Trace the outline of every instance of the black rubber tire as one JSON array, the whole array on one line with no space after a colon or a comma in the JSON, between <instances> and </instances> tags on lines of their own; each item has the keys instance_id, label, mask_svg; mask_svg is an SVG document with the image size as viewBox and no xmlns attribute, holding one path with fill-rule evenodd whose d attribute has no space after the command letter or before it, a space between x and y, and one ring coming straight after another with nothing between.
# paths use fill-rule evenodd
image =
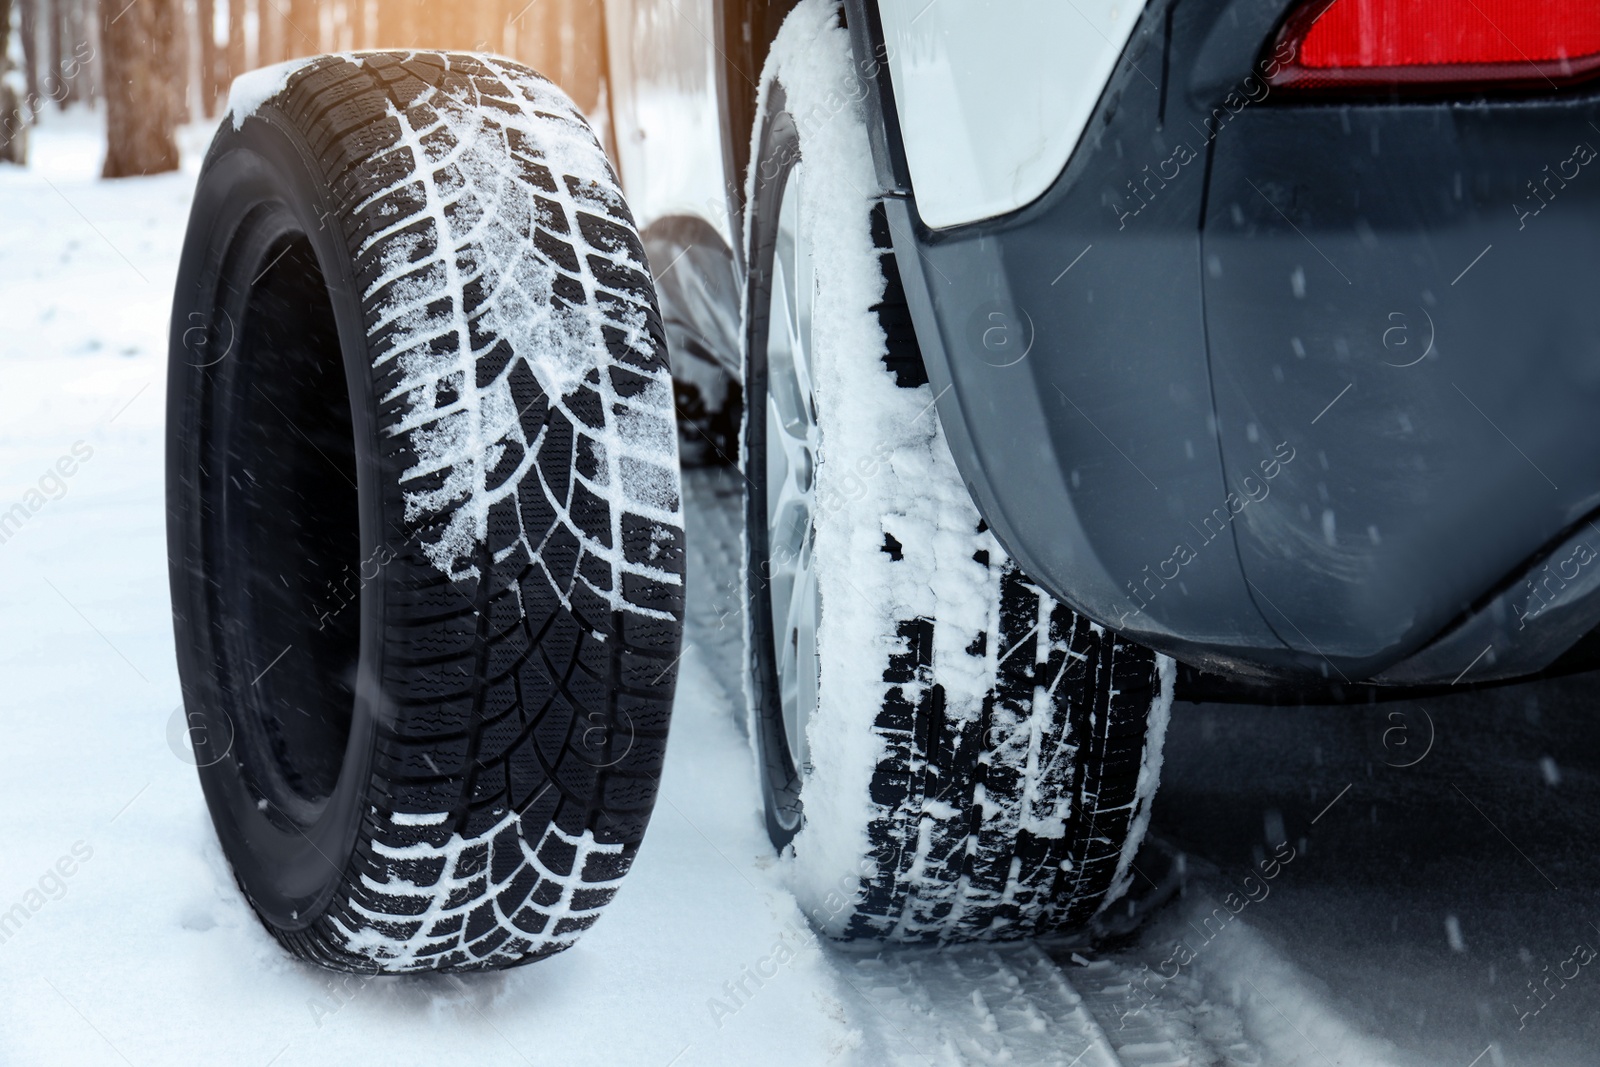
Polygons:
<instances>
[{"instance_id":1,"label":"black rubber tire","mask_svg":"<svg viewBox=\"0 0 1600 1067\"><path fill-rule=\"evenodd\" d=\"M811 768L795 767L783 725L768 588L766 356L778 209L795 163L829 167L837 157L809 157L807 133L836 138L847 123L861 127L842 158L866 154L865 117L820 95L851 78L846 32L819 2L792 13L772 52L781 57L786 33L805 35L787 47L813 65L819 53L844 51L844 65L824 82L807 66L811 95L786 82L781 58L767 71L756 133L746 220L745 436L747 653L751 717L771 839L793 859L801 902L818 926L835 937L935 942L1020 937L1082 927L1127 887L1132 857L1147 825L1176 670L1172 661L1125 640L1051 599L1021 573L972 508L936 420L903 413L931 410L936 398L918 351L882 205L847 195L801 206L802 213L860 211L853 224L868 232L880 268L878 294L837 297L845 313L873 312L881 329L876 349L834 354L835 366L871 364L883 375L874 401L854 382L833 399L855 405L837 424L869 422L885 392L900 410L886 417L871 454L828 436L828 412L822 411L817 497L829 501L825 479L858 477L861 508L837 502L818 507L813 553L826 555L825 523L865 547L870 521L877 544L831 563L868 584L830 602L824 584L821 623L860 632L876 610L874 576L899 567L916 587L937 588L957 571L991 595L987 617L887 616L875 643L818 646L822 700L812 726L830 716L830 731L870 731L877 762L859 799L830 795L820 817L806 802L807 780L829 756L812 745ZM910 517L916 499L933 491L928 472L959 492L964 509L939 528L919 528ZM839 656L873 658L871 692L828 682L845 668ZM818 855L806 832L820 829L828 841L860 839L865 848L849 857L830 847ZM855 274L833 262L817 279L818 310L838 276ZM834 193L869 188L870 174L831 184ZM898 459L917 454L902 473Z\"/></svg>"},{"instance_id":2,"label":"black rubber tire","mask_svg":"<svg viewBox=\"0 0 1600 1067\"><path fill-rule=\"evenodd\" d=\"M638 849L657 793L682 632L683 544L676 438L665 344L642 248L604 153L567 97L531 70L489 57L431 53L370 53L307 60L265 104L219 128L199 180L178 277L170 345L167 472L169 560L180 675L205 796L236 880L268 929L293 955L334 968L367 972L494 969L529 962L569 946L611 898Z\"/></svg>"}]
</instances>

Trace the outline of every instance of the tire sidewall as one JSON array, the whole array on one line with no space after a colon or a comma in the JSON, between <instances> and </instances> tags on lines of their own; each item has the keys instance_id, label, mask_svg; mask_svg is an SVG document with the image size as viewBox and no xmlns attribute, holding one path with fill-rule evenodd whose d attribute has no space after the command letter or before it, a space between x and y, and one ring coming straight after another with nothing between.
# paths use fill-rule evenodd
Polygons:
<instances>
[{"instance_id":1,"label":"tire sidewall","mask_svg":"<svg viewBox=\"0 0 1600 1067\"><path fill-rule=\"evenodd\" d=\"M754 174L745 229L747 236L743 381L747 408L740 456L745 476L747 660L751 734L756 750L768 834L777 848L784 848L799 830L802 818L801 775L789 754L783 718L771 607L770 542L767 514L766 458L768 372L766 350L772 307L773 266L779 209L790 176L799 160L799 135L786 108L786 95L781 82L773 80L764 95L752 165Z\"/></svg>"},{"instance_id":2,"label":"tire sidewall","mask_svg":"<svg viewBox=\"0 0 1600 1067\"><path fill-rule=\"evenodd\" d=\"M219 675L222 625L210 590L213 576L226 567L226 548L209 530L211 501L201 499L201 466L207 459L213 403L230 358L194 360L187 332L215 321L219 309L244 306L248 293L225 291L242 272L229 258L266 213L292 225L308 239L327 282L351 404L355 446L361 559L371 559L383 543L396 502L387 500L398 480L385 468L379 446L375 381L369 361L365 318L348 248L336 219L337 204L308 145L287 119L267 105L235 129L226 121L205 162L195 195L179 269L169 350L168 485L169 562L180 678L191 724L199 717L202 730L191 732L201 783L218 833L238 881L262 918L285 932L305 929L321 918L342 882L366 809L378 722L388 714L381 686L385 589L383 572L360 587L359 663L350 733L337 783L316 821L305 827L262 811L251 779L249 730Z\"/></svg>"}]
</instances>

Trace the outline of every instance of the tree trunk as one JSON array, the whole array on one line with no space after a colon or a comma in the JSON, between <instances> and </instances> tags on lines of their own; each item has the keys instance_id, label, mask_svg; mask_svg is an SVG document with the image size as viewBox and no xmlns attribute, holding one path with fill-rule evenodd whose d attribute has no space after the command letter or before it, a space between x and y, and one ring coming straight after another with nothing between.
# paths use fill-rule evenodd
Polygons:
<instances>
[{"instance_id":1,"label":"tree trunk","mask_svg":"<svg viewBox=\"0 0 1600 1067\"><path fill-rule=\"evenodd\" d=\"M10 38L12 15L12 5L11 0L0 0L0 74L5 70L10 53Z\"/></svg>"},{"instance_id":2,"label":"tree trunk","mask_svg":"<svg viewBox=\"0 0 1600 1067\"><path fill-rule=\"evenodd\" d=\"M75 0L79 5L80 40L75 44L75 56L80 62L81 96L92 104L97 104L101 96L101 77L97 58L100 50L98 24L98 0Z\"/></svg>"},{"instance_id":3,"label":"tree trunk","mask_svg":"<svg viewBox=\"0 0 1600 1067\"><path fill-rule=\"evenodd\" d=\"M0 78L0 162L22 164L26 163L26 145L27 129L22 110L22 104L10 82ZM9 55L9 42L11 19L11 0L0 0L0 70L4 65L4 58Z\"/></svg>"},{"instance_id":4,"label":"tree trunk","mask_svg":"<svg viewBox=\"0 0 1600 1067\"><path fill-rule=\"evenodd\" d=\"M172 90L174 123L181 125L190 121L190 51L191 47L190 16L185 0L173 0L174 28L168 51L170 67L169 78Z\"/></svg>"},{"instance_id":5,"label":"tree trunk","mask_svg":"<svg viewBox=\"0 0 1600 1067\"><path fill-rule=\"evenodd\" d=\"M63 53L63 38L64 0L45 0L48 12L48 51L49 69L47 76L49 83L46 87L46 94L60 106L67 89L62 79Z\"/></svg>"},{"instance_id":6,"label":"tree trunk","mask_svg":"<svg viewBox=\"0 0 1600 1067\"><path fill-rule=\"evenodd\" d=\"M351 0L351 19L354 29L354 37L355 47L359 50L370 50L377 47L377 28L374 18L369 16L370 12L366 0Z\"/></svg>"},{"instance_id":7,"label":"tree trunk","mask_svg":"<svg viewBox=\"0 0 1600 1067\"><path fill-rule=\"evenodd\" d=\"M37 102L40 96L38 42L38 7L41 0L20 0L20 22L19 29L24 60L27 99L31 102Z\"/></svg>"},{"instance_id":8,"label":"tree trunk","mask_svg":"<svg viewBox=\"0 0 1600 1067\"><path fill-rule=\"evenodd\" d=\"M288 0L258 0L260 27L260 43L257 66L267 66L282 62L286 58L285 43L286 29L282 4Z\"/></svg>"},{"instance_id":9,"label":"tree trunk","mask_svg":"<svg viewBox=\"0 0 1600 1067\"><path fill-rule=\"evenodd\" d=\"M246 15L246 7L245 0L228 0L228 36L224 62L224 71L220 78L220 91L225 94L233 79L245 71L247 61L244 23Z\"/></svg>"},{"instance_id":10,"label":"tree trunk","mask_svg":"<svg viewBox=\"0 0 1600 1067\"><path fill-rule=\"evenodd\" d=\"M458 37L470 33L470 21L461 17L464 13L452 6L421 0L414 0L414 17L417 23L418 39L410 43L411 47L431 49L449 49L458 46Z\"/></svg>"},{"instance_id":11,"label":"tree trunk","mask_svg":"<svg viewBox=\"0 0 1600 1067\"><path fill-rule=\"evenodd\" d=\"M286 58L294 58L314 55L321 52L320 39L320 12L317 0L287 0L286 15L287 25ZM282 4L286 0L275 0Z\"/></svg>"},{"instance_id":12,"label":"tree trunk","mask_svg":"<svg viewBox=\"0 0 1600 1067\"><path fill-rule=\"evenodd\" d=\"M80 43L84 38L82 22L83 11L80 0L56 0L61 10L61 45L63 53L58 73L62 76L66 89L62 102L63 107L82 102L85 98L84 85L85 79L80 65L74 63L74 58L81 52Z\"/></svg>"},{"instance_id":13,"label":"tree trunk","mask_svg":"<svg viewBox=\"0 0 1600 1067\"><path fill-rule=\"evenodd\" d=\"M170 61L175 52L174 40L181 30L181 0L139 0L123 9L124 0L100 0L107 114L107 153L102 176L112 178L157 173L176 169L180 160L175 138L175 93Z\"/></svg>"},{"instance_id":14,"label":"tree trunk","mask_svg":"<svg viewBox=\"0 0 1600 1067\"><path fill-rule=\"evenodd\" d=\"M491 0L476 0L461 13L460 22L468 31L472 39L471 50L479 52L497 52L500 33L499 12L499 5Z\"/></svg>"},{"instance_id":15,"label":"tree trunk","mask_svg":"<svg viewBox=\"0 0 1600 1067\"><path fill-rule=\"evenodd\" d=\"M426 11L418 0L399 0L400 14L399 28L400 38L395 43L396 47L405 48L420 48L429 31Z\"/></svg>"},{"instance_id":16,"label":"tree trunk","mask_svg":"<svg viewBox=\"0 0 1600 1067\"><path fill-rule=\"evenodd\" d=\"M375 33L374 48L396 48L403 47L406 41L409 9L409 0L377 0L377 23Z\"/></svg>"},{"instance_id":17,"label":"tree trunk","mask_svg":"<svg viewBox=\"0 0 1600 1067\"><path fill-rule=\"evenodd\" d=\"M200 66L200 98L202 112L207 118L215 114L220 90L219 59L215 39L215 10L216 0L198 0L196 26Z\"/></svg>"},{"instance_id":18,"label":"tree trunk","mask_svg":"<svg viewBox=\"0 0 1600 1067\"><path fill-rule=\"evenodd\" d=\"M439 20L442 33L440 47L458 51L473 51L478 49L480 40L477 14L484 0L469 0L453 9L434 5L430 8Z\"/></svg>"}]
</instances>

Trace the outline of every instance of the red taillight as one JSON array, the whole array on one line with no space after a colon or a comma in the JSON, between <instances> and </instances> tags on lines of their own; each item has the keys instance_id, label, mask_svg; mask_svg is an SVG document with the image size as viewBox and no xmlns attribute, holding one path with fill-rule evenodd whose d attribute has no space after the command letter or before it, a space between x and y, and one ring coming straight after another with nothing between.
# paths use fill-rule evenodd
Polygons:
<instances>
[{"instance_id":1,"label":"red taillight","mask_svg":"<svg viewBox=\"0 0 1600 1067\"><path fill-rule=\"evenodd\" d=\"M1268 60L1268 80L1277 87L1307 90L1336 90L1346 88L1437 88L1447 86L1562 86L1600 73L1600 3L1595 0L1315 0L1289 17Z\"/></svg>"}]
</instances>

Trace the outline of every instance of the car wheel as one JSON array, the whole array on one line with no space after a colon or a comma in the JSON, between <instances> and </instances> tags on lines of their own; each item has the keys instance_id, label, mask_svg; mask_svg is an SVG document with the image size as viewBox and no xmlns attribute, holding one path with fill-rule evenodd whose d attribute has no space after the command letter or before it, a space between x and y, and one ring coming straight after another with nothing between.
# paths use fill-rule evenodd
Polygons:
<instances>
[{"instance_id":1,"label":"car wheel","mask_svg":"<svg viewBox=\"0 0 1600 1067\"><path fill-rule=\"evenodd\" d=\"M596 920L632 861L656 797L681 636L683 555L676 440L665 346L642 249L604 153L567 97L530 70L491 58L423 52L314 58L268 86L244 81L203 165L181 262L171 336L168 442L168 546L180 673L203 790L235 879L269 931L298 958L362 972L492 969L528 962L566 947Z\"/></svg>"},{"instance_id":2,"label":"car wheel","mask_svg":"<svg viewBox=\"0 0 1600 1067\"><path fill-rule=\"evenodd\" d=\"M874 205L869 144L847 37L833 4L806 0L789 16L774 45L763 88L747 209L746 422L742 457L747 483L747 652L751 717L771 839L792 858L794 886L814 922L833 936L932 941L1021 936L1083 925L1125 890L1148 820L1175 677L1173 661L1123 639L1048 597L1019 571L977 514L943 437L908 318L881 205Z\"/></svg>"}]
</instances>

